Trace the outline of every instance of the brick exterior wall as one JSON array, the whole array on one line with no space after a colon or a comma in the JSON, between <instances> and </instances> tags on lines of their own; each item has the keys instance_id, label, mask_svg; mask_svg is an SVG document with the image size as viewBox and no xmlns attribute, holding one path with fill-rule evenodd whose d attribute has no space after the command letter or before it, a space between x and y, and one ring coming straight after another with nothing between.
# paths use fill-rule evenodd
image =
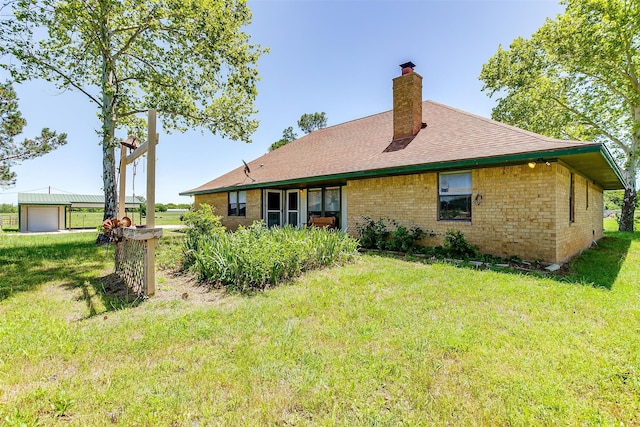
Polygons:
<instances>
[{"instance_id":1,"label":"brick exterior wall","mask_svg":"<svg viewBox=\"0 0 640 427\"><path fill-rule=\"evenodd\" d=\"M587 183L583 177L576 175L575 192L575 222L569 223L569 170L556 162L547 166L541 163L532 169L525 165L477 169L472 171L472 202L480 194L483 200L472 204L472 222L438 221L438 173L429 173L348 181L347 189L348 230L353 235L357 235L357 224L365 215L374 218L387 217L407 226L416 225L425 230L433 230L438 236L424 240L426 245L441 245L444 233L451 228L462 231L469 242L479 247L482 252L504 257L517 256L523 259L561 262L588 246L593 239L602 237L602 189L589 182L589 207L586 209Z\"/></svg>"},{"instance_id":2,"label":"brick exterior wall","mask_svg":"<svg viewBox=\"0 0 640 427\"><path fill-rule=\"evenodd\" d=\"M549 166L540 163L533 169L525 165L478 169L472 170L472 221L438 221L438 173L429 173L373 178L349 181L342 191L347 207L347 231L357 237L357 226L365 215L375 219L382 217L393 219L406 226L416 225L427 231L434 231L437 235L422 242L427 245L440 245L447 229L461 230L469 242L478 246L481 252L503 257L517 256L522 259L552 262L563 262L603 236L603 190L582 176L574 173L575 221L570 221L569 211L570 169L555 161ZM195 206L206 203L214 207L216 214L221 216L223 225L233 231L240 225L247 226L262 218L262 190L247 190L246 217L227 216L228 193L195 195Z\"/></svg>"},{"instance_id":3,"label":"brick exterior wall","mask_svg":"<svg viewBox=\"0 0 640 427\"><path fill-rule=\"evenodd\" d=\"M248 226L255 221L262 219L262 203L261 190L246 190L246 216L242 217L238 216L228 216L228 193L216 193L195 195L194 205L197 207L202 204L208 204L214 208L214 213L222 217L221 222L229 231L235 231L239 225Z\"/></svg>"},{"instance_id":4,"label":"brick exterior wall","mask_svg":"<svg viewBox=\"0 0 640 427\"><path fill-rule=\"evenodd\" d=\"M570 221L569 199L571 171L565 167L559 165L556 177L556 197L558 217L557 228L558 237L557 241L556 256L559 261L564 261L589 246L592 241L603 237L603 192L601 188L590 182L582 176L574 174L574 222ZM588 204L587 201L587 190L588 192Z\"/></svg>"}]
</instances>

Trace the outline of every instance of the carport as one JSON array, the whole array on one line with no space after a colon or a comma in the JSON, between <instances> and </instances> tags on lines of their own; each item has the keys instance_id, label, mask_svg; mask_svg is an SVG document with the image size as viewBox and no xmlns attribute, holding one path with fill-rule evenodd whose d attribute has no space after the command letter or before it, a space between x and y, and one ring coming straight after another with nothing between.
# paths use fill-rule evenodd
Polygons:
<instances>
[{"instance_id":1,"label":"carport","mask_svg":"<svg viewBox=\"0 0 640 427\"><path fill-rule=\"evenodd\" d=\"M73 208L104 208L104 195L53 194L25 193L18 193L18 219L20 232L41 232L54 231L72 228ZM126 209L135 209L140 208L143 198L128 196L125 205Z\"/></svg>"}]
</instances>

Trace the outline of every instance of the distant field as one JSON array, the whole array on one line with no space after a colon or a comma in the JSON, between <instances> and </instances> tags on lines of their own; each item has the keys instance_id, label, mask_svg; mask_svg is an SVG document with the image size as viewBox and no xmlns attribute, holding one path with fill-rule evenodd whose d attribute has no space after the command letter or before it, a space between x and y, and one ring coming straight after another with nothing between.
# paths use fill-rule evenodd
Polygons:
<instances>
[{"instance_id":1,"label":"distant field","mask_svg":"<svg viewBox=\"0 0 640 427\"><path fill-rule=\"evenodd\" d=\"M94 228L102 224L103 218L103 212L73 212L70 222L71 222L71 228ZM183 213L181 212L157 212L156 214L155 221L156 225L178 225L182 224L180 218ZM144 224L146 222L146 218L141 218L138 213L130 213L128 215L136 225ZM69 224L69 217L67 217L67 224Z\"/></svg>"},{"instance_id":2,"label":"distant field","mask_svg":"<svg viewBox=\"0 0 640 427\"><path fill-rule=\"evenodd\" d=\"M103 218L103 212L72 212L70 219L67 213L67 226L71 226L72 229L90 228L95 228L102 224ZM180 218L183 212L158 212L156 215L156 225L178 225L182 224ZM18 231L18 214L8 214L2 213L0 216L2 219L2 230L9 231ZM146 220L143 216L142 220L137 212L136 214L129 214L134 224L144 224Z\"/></svg>"},{"instance_id":3,"label":"distant field","mask_svg":"<svg viewBox=\"0 0 640 427\"><path fill-rule=\"evenodd\" d=\"M8 231L13 230L17 230L18 228L18 218L17 214L0 213L1 223L1 228Z\"/></svg>"}]
</instances>

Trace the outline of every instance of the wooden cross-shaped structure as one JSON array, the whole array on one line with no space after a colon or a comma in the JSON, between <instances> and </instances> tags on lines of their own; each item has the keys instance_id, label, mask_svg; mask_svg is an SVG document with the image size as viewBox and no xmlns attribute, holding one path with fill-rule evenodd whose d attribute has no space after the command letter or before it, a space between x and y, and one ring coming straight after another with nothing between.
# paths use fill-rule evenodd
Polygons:
<instances>
[{"instance_id":1,"label":"wooden cross-shaped structure","mask_svg":"<svg viewBox=\"0 0 640 427\"><path fill-rule=\"evenodd\" d=\"M128 155L124 146L121 149L119 187L118 218L125 217L126 170L126 166L147 152L146 209L146 222L145 227L140 229L130 228L123 230L124 239L141 240L146 241L146 254L144 262L144 280L145 294L150 296L155 293L155 248L158 238L162 236L162 229L155 229L155 190L156 148L159 138L156 132L156 109L148 109L148 131L147 140Z\"/></svg>"}]
</instances>

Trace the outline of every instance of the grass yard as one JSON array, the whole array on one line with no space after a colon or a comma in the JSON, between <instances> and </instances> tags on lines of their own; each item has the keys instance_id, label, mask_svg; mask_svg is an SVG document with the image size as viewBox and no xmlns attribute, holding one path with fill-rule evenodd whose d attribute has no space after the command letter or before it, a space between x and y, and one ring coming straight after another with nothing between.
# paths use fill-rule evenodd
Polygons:
<instances>
[{"instance_id":1,"label":"grass yard","mask_svg":"<svg viewBox=\"0 0 640 427\"><path fill-rule=\"evenodd\" d=\"M94 229L101 225L103 221L103 212L87 212L73 211L70 220L67 212L67 227L70 223L72 229ZM184 212L156 212L156 225L182 225L181 217ZM2 218L2 230L10 232L14 232L18 231L18 214L0 214ZM145 218L140 219L139 213L127 213L136 224L145 223Z\"/></svg>"},{"instance_id":2,"label":"grass yard","mask_svg":"<svg viewBox=\"0 0 640 427\"><path fill-rule=\"evenodd\" d=\"M0 229L0 233L2 230L9 231L18 231L18 213L0 213L0 222L1 224Z\"/></svg>"},{"instance_id":3,"label":"grass yard","mask_svg":"<svg viewBox=\"0 0 640 427\"><path fill-rule=\"evenodd\" d=\"M428 264L377 256L362 256L352 264L309 273L293 283L250 296L230 295L194 285L188 278L159 273L157 296L145 301L126 302L109 294L108 277L113 268L113 249L93 246L94 234L19 237L0 234L0 423L7 425L62 425L66 426L137 425L153 426L258 425L420 426L425 425L640 425L640 235L609 232L596 249L579 256L562 276L534 277L511 272L483 271L440 263ZM158 264L171 264L180 236L169 232L161 242Z\"/></svg>"},{"instance_id":4,"label":"grass yard","mask_svg":"<svg viewBox=\"0 0 640 427\"><path fill-rule=\"evenodd\" d=\"M71 219L71 224L72 228L95 228L103 223L103 212L79 212L73 211ZM157 225L179 225L183 223L180 219L183 212L156 212L155 221ZM135 224L145 224L145 218L140 219L140 213L131 213L126 214L132 219ZM67 214L67 222L69 220Z\"/></svg>"}]
</instances>

